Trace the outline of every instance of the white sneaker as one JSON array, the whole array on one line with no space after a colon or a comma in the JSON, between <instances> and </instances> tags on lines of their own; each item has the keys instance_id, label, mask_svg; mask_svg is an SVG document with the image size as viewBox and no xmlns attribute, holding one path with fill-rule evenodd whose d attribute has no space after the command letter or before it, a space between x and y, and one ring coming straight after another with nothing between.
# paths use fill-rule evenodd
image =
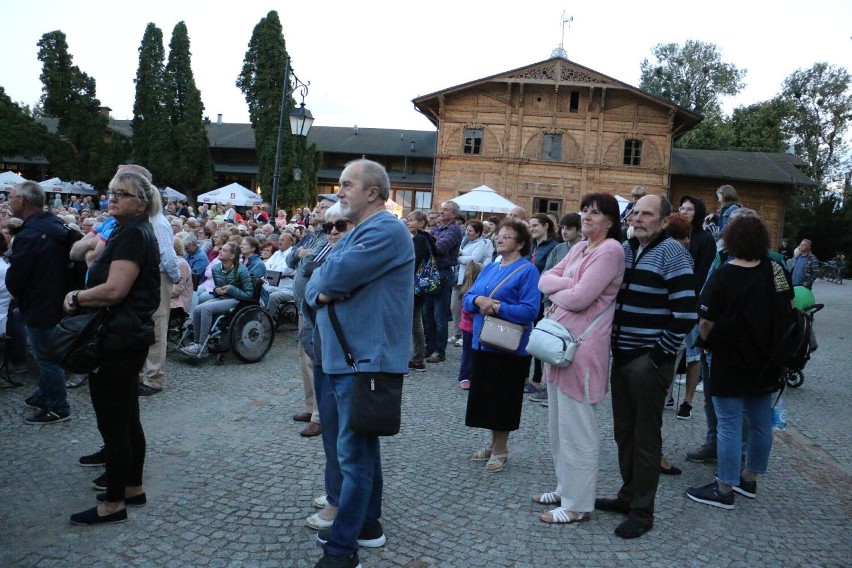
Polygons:
<instances>
[{"instance_id":1,"label":"white sneaker","mask_svg":"<svg viewBox=\"0 0 852 568\"><path fill-rule=\"evenodd\" d=\"M453 344L460 338L458 338L455 336L450 336L447 341L448 344Z\"/></svg>"},{"instance_id":2,"label":"white sneaker","mask_svg":"<svg viewBox=\"0 0 852 568\"><path fill-rule=\"evenodd\" d=\"M686 383L686 377L684 376L677 376L679 377L675 380L675 384L680 385L685 385Z\"/></svg>"},{"instance_id":3,"label":"white sneaker","mask_svg":"<svg viewBox=\"0 0 852 568\"><path fill-rule=\"evenodd\" d=\"M463 347L463 339L459 339L453 344L457 347Z\"/></svg>"},{"instance_id":4,"label":"white sneaker","mask_svg":"<svg viewBox=\"0 0 852 568\"><path fill-rule=\"evenodd\" d=\"M196 357L209 355L208 349L200 344L195 343L191 343L186 346L180 349L180 352L186 355Z\"/></svg>"},{"instance_id":5,"label":"white sneaker","mask_svg":"<svg viewBox=\"0 0 852 568\"><path fill-rule=\"evenodd\" d=\"M696 388L696 391L699 392L704 392L704 388L703 381L701 382L699 382Z\"/></svg>"}]
</instances>

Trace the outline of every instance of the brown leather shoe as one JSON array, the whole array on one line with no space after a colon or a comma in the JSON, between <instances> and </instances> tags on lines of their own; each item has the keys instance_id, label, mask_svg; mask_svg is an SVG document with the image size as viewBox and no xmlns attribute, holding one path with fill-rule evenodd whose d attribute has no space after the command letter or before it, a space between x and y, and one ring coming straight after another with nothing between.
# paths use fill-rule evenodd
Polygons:
<instances>
[{"instance_id":1,"label":"brown leather shoe","mask_svg":"<svg viewBox=\"0 0 852 568\"><path fill-rule=\"evenodd\" d=\"M304 437L311 437L316 436L321 434L321 425L313 422L309 422L307 426L299 434Z\"/></svg>"},{"instance_id":2,"label":"brown leather shoe","mask_svg":"<svg viewBox=\"0 0 852 568\"><path fill-rule=\"evenodd\" d=\"M311 419L311 413L307 412L301 412L293 415L293 417L292 417L294 421L303 422L309 422Z\"/></svg>"}]
</instances>

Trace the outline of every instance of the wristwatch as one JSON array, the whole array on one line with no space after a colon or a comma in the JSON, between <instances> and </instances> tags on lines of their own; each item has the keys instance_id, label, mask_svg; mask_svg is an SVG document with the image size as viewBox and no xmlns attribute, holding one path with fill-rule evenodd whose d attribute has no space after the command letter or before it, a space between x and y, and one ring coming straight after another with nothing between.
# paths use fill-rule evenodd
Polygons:
<instances>
[{"instance_id":1,"label":"wristwatch","mask_svg":"<svg viewBox=\"0 0 852 568\"><path fill-rule=\"evenodd\" d=\"M81 291L75 291L71 293L70 298L70 303L71 307L76 308L80 308L80 305L78 299L78 295Z\"/></svg>"}]
</instances>

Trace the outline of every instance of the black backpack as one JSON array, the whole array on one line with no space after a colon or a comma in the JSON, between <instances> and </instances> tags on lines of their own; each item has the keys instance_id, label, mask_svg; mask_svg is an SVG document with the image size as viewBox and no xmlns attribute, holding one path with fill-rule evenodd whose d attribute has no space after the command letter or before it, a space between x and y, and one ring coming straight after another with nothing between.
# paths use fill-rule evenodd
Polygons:
<instances>
[{"instance_id":1,"label":"black backpack","mask_svg":"<svg viewBox=\"0 0 852 568\"><path fill-rule=\"evenodd\" d=\"M788 371L802 371L809 359L811 354L818 347L813 329L813 314L823 308L823 304L816 304L803 310L793 309L793 321L785 335L780 350L782 363Z\"/></svg>"}]
</instances>

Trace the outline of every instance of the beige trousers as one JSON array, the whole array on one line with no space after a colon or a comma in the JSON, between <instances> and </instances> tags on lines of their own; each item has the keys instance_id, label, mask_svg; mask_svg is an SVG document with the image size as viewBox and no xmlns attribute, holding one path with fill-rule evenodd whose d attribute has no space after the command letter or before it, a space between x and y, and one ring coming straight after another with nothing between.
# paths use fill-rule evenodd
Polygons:
<instances>
[{"instance_id":1,"label":"beige trousers","mask_svg":"<svg viewBox=\"0 0 852 568\"><path fill-rule=\"evenodd\" d=\"M153 317L155 336L155 343L150 346L144 366L139 376L139 382L154 388L162 389L164 384L167 346L167 337L171 294L173 285L167 273L160 273L160 303Z\"/></svg>"}]
</instances>

